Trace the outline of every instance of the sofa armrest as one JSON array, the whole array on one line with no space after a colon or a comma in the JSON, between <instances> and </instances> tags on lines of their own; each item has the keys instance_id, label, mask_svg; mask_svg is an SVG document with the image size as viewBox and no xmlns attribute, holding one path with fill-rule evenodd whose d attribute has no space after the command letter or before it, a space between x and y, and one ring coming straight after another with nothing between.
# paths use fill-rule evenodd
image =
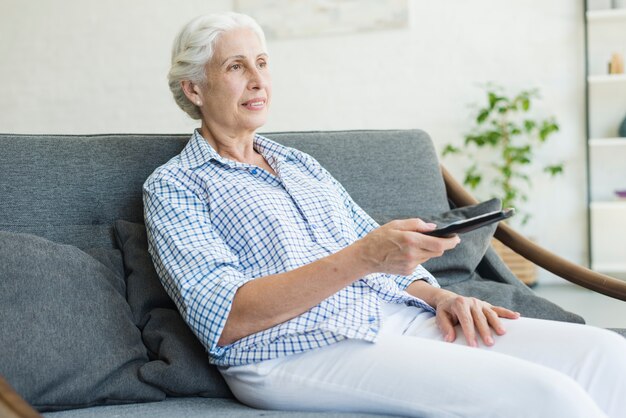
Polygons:
<instances>
[{"instance_id":1,"label":"sofa armrest","mask_svg":"<svg viewBox=\"0 0 626 418\"><path fill-rule=\"evenodd\" d=\"M0 416L8 418L42 418L40 414L35 410L23 399L20 396L1 375L0 377Z\"/></svg>"},{"instance_id":2,"label":"sofa armrest","mask_svg":"<svg viewBox=\"0 0 626 418\"><path fill-rule=\"evenodd\" d=\"M535 264L571 282L611 297L622 300L626 300L626 282L591 270L566 260L539 246L526 238L504 223L500 223L495 233L495 238L514 251ZM458 183L442 165L441 169L447 192L448 197L456 206L464 206L479 203L459 182Z\"/></svg>"}]
</instances>

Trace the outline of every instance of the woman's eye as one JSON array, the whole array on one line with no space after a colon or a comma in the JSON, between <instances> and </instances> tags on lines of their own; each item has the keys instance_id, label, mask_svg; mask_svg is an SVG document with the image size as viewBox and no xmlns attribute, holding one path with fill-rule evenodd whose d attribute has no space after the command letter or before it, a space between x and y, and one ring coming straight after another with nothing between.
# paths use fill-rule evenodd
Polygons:
<instances>
[{"instance_id":1,"label":"woman's eye","mask_svg":"<svg viewBox=\"0 0 626 418\"><path fill-rule=\"evenodd\" d=\"M262 61L258 63L258 66L261 68L265 68L267 65L268 64L264 61Z\"/></svg>"},{"instance_id":2,"label":"woman's eye","mask_svg":"<svg viewBox=\"0 0 626 418\"><path fill-rule=\"evenodd\" d=\"M230 66L230 70L237 70L241 68L241 65L239 64L234 64Z\"/></svg>"}]
</instances>

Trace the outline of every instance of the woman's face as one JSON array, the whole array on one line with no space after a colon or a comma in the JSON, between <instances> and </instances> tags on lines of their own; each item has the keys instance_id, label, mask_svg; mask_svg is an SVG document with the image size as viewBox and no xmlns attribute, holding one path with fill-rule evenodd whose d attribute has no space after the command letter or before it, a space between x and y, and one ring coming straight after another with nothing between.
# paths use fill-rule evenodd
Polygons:
<instances>
[{"instance_id":1,"label":"woman's face","mask_svg":"<svg viewBox=\"0 0 626 418\"><path fill-rule=\"evenodd\" d=\"M203 120L211 130L218 129L230 135L244 134L257 129L265 124L271 98L271 79L269 69L268 56L255 32L247 28L240 28L222 33L216 42L214 54L206 69L207 85L201 88Z\"/></svg>"}]
</instances>

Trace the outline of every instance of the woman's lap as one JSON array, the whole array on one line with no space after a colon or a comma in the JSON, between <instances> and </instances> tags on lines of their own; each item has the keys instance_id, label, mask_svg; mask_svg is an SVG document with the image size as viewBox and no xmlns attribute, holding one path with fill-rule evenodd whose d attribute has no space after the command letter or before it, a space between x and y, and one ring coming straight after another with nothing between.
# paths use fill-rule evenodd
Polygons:
<instances>
[{"instance_id":1,"label":"woman's lap","mask_svg":"<svg viewBox=\"0 0 626 418\"><path fill-rule=\"evenodd\" d=\"M256 407L272 409L356 411L414 416L516 416L555 416L603 416L586 390L610 407L622 408L608 391L614 393L618 388L597 374L626 374L626 363L618 361L625 368L609 370L613 359L604 358L607 345L626 347L619 337L614 342L608 331L583 326L528 319L505 321L508 331L504 337L494 337L496 344L492 347L471 348L466 345L461 330L457 326L457 342L444 343L431 315L416 308L386 306L378 341L374 344L358 340L347 340L317 350L255 364L230 368L222 372L235 395L243 402Z\"/></svg>"}]
</instances>

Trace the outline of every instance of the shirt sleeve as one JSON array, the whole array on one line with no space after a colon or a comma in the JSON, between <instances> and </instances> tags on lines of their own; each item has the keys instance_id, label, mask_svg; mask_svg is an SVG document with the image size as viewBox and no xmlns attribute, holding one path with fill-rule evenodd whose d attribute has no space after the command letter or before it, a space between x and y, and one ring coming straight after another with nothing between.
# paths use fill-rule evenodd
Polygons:
<instances>
[{"instance_id":1,"label":"shirt sleeve","mask_svg":"<svg viewBox=\"0 0 626 418\"><path fill-rule=\"evenodd\" d=\"M174 176L157 176L148 178L143 189L144 213L150 253L162 284L179 309L185 321L203 344L211 356L221 358L227 350L228 346L220 347L217 343L225 325L237 289L253 278L244 276L238 258L212 227L208 202L202 199Z\"/></svg>"},{"instance_id":2,"label":"shirt sleeve","mask_svg":"<svg viewBox=\"0 0 626 418\"><path fill-rule=\"evenodd\" d=\"M340 195L346 208L350 213L355 225L356 232L359 239L363 237L373 230L381 226L363 210L351 197L347 191L340 182L333 177L327 170L317 163L325 176L333 185ZM436 287L440 287L436 279L422 266L419 264L412 274L407 276L386 274L397 283L401 290L405 290L414 280L424 280Z\"/></svg>"}]
</instances>

